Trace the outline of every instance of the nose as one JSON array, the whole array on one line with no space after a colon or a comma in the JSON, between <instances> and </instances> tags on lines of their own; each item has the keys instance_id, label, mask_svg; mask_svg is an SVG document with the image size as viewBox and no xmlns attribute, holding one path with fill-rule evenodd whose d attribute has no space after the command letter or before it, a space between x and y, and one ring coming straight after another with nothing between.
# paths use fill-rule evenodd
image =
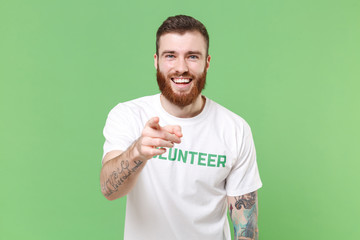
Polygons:
<instances>
[{"instance_id":1,"label":"nose","mask_svg":"<svg viewBox=\"0 0 360 240\"><path fill-rule=\"evenodd\" d=\"M175 65L175 71L180 74L182 74L186 72L188 72L188 66L186 60L182 58L178 58Z\"/></svg>"}]
</instances>

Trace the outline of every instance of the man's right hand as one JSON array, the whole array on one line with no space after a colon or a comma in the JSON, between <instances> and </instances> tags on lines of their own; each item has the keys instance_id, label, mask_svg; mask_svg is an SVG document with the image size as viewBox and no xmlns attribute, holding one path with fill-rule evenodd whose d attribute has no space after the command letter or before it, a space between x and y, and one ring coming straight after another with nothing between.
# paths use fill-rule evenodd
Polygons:
<instances>
[{"instance_id":1,"label":"man's right hand","mask_svg":"<svg viewBox=\"0 0 360 240\"><path fill-rule=\"evenodd\" d=\"M181 127L177 125L169 125L162 127L159 124L159 117L153 117L146 123L141 135L134 145L133 152L135 159L147 160L153 157L153 156L160 155L166 152L166 148L170 148L174 147L174 143L180 143L182 135Z\"/></svg>"},{"instance_id":2,"label":"man's right hand","mask_svg":"<svg viewBox=\"0 0 360 240\"><path fill-rule=\"evenodd\" d=\"M117 150L112 151L106 154L103 160L103 166L100 175L100 180L102 192L108 200L113 200L126 195L134 186L137 178L144 167L147 160L152 158L153 156L162 154L166 152L166 148L172 148L175 143L180 143L182 135L180 126L176 126L170 125L162 127L159 124L159 117L152 117L146 124L140 137L124 152Z\"/></svg>"}]
</instances>

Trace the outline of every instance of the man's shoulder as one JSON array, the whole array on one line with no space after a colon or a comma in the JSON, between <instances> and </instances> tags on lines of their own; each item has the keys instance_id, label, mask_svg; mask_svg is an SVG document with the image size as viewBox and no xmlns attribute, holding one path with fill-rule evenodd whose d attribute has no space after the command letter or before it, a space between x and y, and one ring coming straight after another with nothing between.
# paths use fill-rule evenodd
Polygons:
<instances>
[{"instance_id":1,"label":"man's shoulder","mask_svg":"<svg viewBox=\"0 0 360 240\"><path fill-rule=\"evenodd\" d=\"M212 107L213 111L215 111L218 116L222 118L224 122L230 123L233 122L233 123L239 125L237 124L244 125L248 125L248 124L245 119L236 113L222 105L208 98L207 99L209 100Z\"/></svg>"}]
</instances>

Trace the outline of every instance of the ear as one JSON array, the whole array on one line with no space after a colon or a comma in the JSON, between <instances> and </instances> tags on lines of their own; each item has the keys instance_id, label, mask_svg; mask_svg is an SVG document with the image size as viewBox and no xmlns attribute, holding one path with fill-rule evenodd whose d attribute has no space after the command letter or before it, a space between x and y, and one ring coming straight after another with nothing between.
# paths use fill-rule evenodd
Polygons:
<instances>
[{"instance_id":1,"label":"ear","mask_svg":"<svg viewBox=\"0 0 360 240\"><path fill-rule=\"evenodd\" d=\"M158 64L158 58L156 52L154 55L154 65L156 70L157 70Z\"/></svg>"},{"instance_id":2,"label":"ear","mask_svg":"<svg viewBox=\"0 0 360 240\"><path fill-rule=\"evenodd\" d=\"M208 55L206 61L206 71L209 69L211 57L212 56Z\"/></svg>"}]
</instances>

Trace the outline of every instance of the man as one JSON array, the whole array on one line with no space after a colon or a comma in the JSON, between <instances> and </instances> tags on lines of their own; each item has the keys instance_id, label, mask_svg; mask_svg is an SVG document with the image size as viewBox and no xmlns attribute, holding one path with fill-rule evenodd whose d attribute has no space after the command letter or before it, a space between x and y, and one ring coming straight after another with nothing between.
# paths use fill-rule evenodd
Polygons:
<instances>
[{"instance_id":1,"label":"man","mask_svg":"<svg viewBox=\"0 0 360 240\"><path fill-rule=\"evenodd\" d=\"M218 240L231 238L226 213L229 208L235 231L235 239L258 239L257 215L258 211L256 190L262 186L258 171L254 145L250 129L246 122L240 117L202 95L201 92L205 85L206 76L211 58L208 54L209 38L206 28L197 20L189 16L179 15L166 19L157 31L156 50L154 57L157 79L161 94L140 98L117 105L109 114L104 130L105 138L103 164L100 177L102 192L107 199L112 200L127 195L127 204L125 230L125 240L134 240L211 239Z\"/></svg>"}]
</instances>

